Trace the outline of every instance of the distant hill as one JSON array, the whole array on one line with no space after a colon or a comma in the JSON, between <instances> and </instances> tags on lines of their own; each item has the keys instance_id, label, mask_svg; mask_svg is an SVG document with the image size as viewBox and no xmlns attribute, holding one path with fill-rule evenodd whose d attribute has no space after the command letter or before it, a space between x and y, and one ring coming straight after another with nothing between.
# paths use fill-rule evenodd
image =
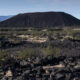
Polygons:
<instances>
[{"instance_id":1,"label":"distant hill","mask_svg":"<svg viewBox=\"0 0 80 80\"><path fill-rule=\"evenodd\" d=\"M79 26L80 24L80 20L76 18L69 14L62 12L39 12L35 13L29 13L19 14L15 16L4 21L0 22L0 27L27 27L25 28L30 27L43 27L41 28L45 27L47 28L47 27L62 26Z\"/></svg>"},{"instance_id":2,"label":"distant hill","mask_svg":"<svg viewBox=\"0 0 80 80\"><path fill-rule=\"evenodd\" d=\"M0 22L8 19L12 17L13 16L0 16Z\"/></svg>"}]
</instances>

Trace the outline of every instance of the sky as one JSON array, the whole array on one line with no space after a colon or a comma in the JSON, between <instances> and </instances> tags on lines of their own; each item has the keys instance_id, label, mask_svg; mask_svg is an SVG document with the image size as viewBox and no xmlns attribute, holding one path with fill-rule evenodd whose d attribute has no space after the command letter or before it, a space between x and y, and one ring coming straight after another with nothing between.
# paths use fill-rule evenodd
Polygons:
<instances>
[{"instance_id":1,"label":"sky","mask_svg":"<svg viewBox=\"0 0 80 80\"><path fill-rule=\"evenodd\" d=\"M20 13L24 13L37 12L47 12L52 11L61 12L65 12L70 14L78 18L79 20L80 18L80 0L0 0L0 16L5 15L15 15Z\"/></svg>"}]
</instances>

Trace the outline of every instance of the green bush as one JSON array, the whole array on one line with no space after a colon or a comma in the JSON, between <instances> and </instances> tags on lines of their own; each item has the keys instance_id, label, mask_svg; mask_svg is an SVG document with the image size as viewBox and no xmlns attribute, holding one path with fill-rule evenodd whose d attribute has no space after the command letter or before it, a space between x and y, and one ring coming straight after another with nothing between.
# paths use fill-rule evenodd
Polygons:
<instances>
[{"instance_id":1,"label":"green bush","mask_svg":"<svg viewBox=\"0 0 80 80\"><path fill-rule=\"evenodd\" d=\"M29 48L31 49L28 49L20 51L19 56L18 54L18 58L23 59L25 59L29 57L31 58L32 56L36 56L36 50Z\"/></svg>"},{"instance_id":2,"label":"green bush","mask_svg":"<svg viewBox=\"0 0 80 80\"><path fill-rule=\"evenodd\" d=\"M4 57L5 59L6 54L5 51L0 50L0 59L1 61Z\"/></svg>"},{"instance_id":3,"label":"green bush","mask_svg":"<svg viewBox=\"0 0 80 80\"><path fill-rule=\"evenodd\" d=\"M2 44L0 40L0 47L2 47Z\"/></svg>"},{"instance_id":4,"label":"green bush","mask_svg":"<svg viewBox=\"0 0 80 80\"><path fill-rule=\"evenodd\" d=\"M0 50L0 62L3 61L4 61L9 58L10 58L10 55L6 52L8 51L2 50Z\"/></svg>"},{"instance_id":5,"label":"green bush","mask_svg":"<svg viewBox=\"0 0 80 80\"><path fill-rule=\"evenodd\" d=\"M54 57L58 57L60 54L61 49L56 47L52 48L50 45L48 46L47 47L45 50L47 57L49 55Z\"/></svg>"}]
</instances>

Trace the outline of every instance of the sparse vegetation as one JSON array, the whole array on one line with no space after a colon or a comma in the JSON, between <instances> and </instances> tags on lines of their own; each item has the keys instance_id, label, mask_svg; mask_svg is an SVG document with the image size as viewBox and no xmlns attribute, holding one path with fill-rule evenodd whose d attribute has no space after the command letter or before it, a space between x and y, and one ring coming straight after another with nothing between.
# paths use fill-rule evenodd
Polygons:
<instances>
[{"instance_id":1,"label":"sparse vegetation","mask_svg":"<svg viewBox=\"0 0 80 80\"><path fill-rule=\"evenodd\" d=\"M10 54L8 54L8 52L4 50L0 50L0 63L4 61L9 58L10 58Z\"/></svg>"},{"instance_id":2,"label":"sparse vegetation","mask_svg":"<svg viewBox=\"0 0 80 80\"><path fill-rule=\"evenodd\" d=\"M30 58L34 56L36 56L36 50L29 48L31 49L26 49L25 51L25 49L21 51L20 52L18 58L21 59L25 59Z\"/></svg>"},{"instance_id":3,"label":"sparse vegetation","mask_svg":"<svg viewBox=\"0 0 80 80\"><path fill-rule=\"evenodd\" d=\"M46 55L59 56L61 51L63 51L65 54L64 50L67 49L65 50L70 51L69 48L67 41L66 42L64 41L69 39L68 38L76 39L77 41L77 39L80 40L80 36L79 33L80 35L80 30L76 30L72 28L60 28L62 29L54 28L50 28L52 29L46 28L48 29L42 28L44 29L40 28L40 29L35 28L27 29L29 28L25 29L26 28L22 29L17 29L13 28L15 29L0 29L0 39L3 39L4 36L4 40L2 41L0 41L0 48L6 48L3 50L8 49L9 49L8 51L9 55L10 54L9 50L11 51L11 49L15 48L14 52L12 53L16 53L17 50L15 49L18 47L20 48L21 46L21 50L18 51L20 52L18 57L20 58L24 58L31 57L36 55L36 53L38 54L38 52L36 52L37 51L31 48L35 48L35 49L37 48L42 51L44 49ZM73 42L70 42L70 46L77 47L79 48L79 44L74 43L76 44L73 43ZM30 37L36 39L34 40L38 42L37 43L33 42L29 42L29 40L28 40ZM39 40L40 37L40 39L43 38L48 38L42 43L38 43L40 42L36 40ZM20 35L29 35L29 36L27 39L26 37L24 38L17 37ZM62 38L63 42L62 43L58 41L61 41ZM51 43L51 45L47 45L49 44L50 41ZM5 39L7 40L9 41L5 41ZM68 46L67 48L65 47ZM27 46L24 46L25 45ZM24 47L26 48L23 48Z\"/></svg>"},{"instance_id":4,"label":"sparse vegetation","mask_svg":"<svg viewBox=\"0 0 80 80\"><path fill-rule=\"evenodd\" d=\"M60 54L60 50L61 52L60 48L54 47L54 48L49 45L48 45L45 50L47 57L49 55L54 57L58 57Z\"/></svg>"}]
</instances>

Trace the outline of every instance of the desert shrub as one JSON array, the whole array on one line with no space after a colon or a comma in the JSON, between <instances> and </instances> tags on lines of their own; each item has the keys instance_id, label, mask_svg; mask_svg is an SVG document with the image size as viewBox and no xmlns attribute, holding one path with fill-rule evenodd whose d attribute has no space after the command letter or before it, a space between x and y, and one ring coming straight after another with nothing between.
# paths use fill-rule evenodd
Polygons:
<instances>
[{"instance_id":1,"label":"desert shrub","mask_svg":"<svg viewBox=\"0 0 80 80\"><path fill-rule=\"evenodd\" d=\"M73 34L73 38L76 39L80 39L80 32L76 32Z\"/></svg>"},{"instance_id":2,"label":"desert shrub","mask_svg":"<svg viewBox=\"0 0 80 80\"><path fill-rule=\"evenodd\" d=\"M29 49L28 49L20 51L19 56L18 54L18 58L23 59L25 59L29 57L36 56L36 50L31 48Z\"/></svg>"},{"instance_id":3,"label":"desert shrub","mask_svg":"<svg viewBox=\"0 0 80 80\"><path fill-rule=\"evenodd\" d=\"M7 51L3 50L0 50L0 65L5 61L7 61L5 60L10 58L10 56Z\"/></svg>"},{"instance_id":4,"label":"desert shrub","mask_svg":"<svg viewBox=\"0 0 80 80\"><path fill-rule=\"evenodd\" d=\"M1 61L4 57L5 59L6 54L5 51L1 50L0 51L0 59Z\"/></svg>"},{"instance_id":5,"label":"desert shrub","mask_svg":"<svg viewBox=\"0 0 80 80\"><path fill-rule=\"evenodd\" d=\"M56 47L54 47L54 48L49 45L48 47L47 45L47 48L45 50L46 55L48 56L49 55L54 57L58 57L60 54L61 49Z\"/></svg>"},{"instance_id":6,"label":"desert shrub","mask_svg":"<svg viewBox=\"0 0 80 80\"><path fill-rule=\"evenodd\" d=\"M2 47L2 44L0 40L0 47Z\"/></svg>"}]
</instances>

